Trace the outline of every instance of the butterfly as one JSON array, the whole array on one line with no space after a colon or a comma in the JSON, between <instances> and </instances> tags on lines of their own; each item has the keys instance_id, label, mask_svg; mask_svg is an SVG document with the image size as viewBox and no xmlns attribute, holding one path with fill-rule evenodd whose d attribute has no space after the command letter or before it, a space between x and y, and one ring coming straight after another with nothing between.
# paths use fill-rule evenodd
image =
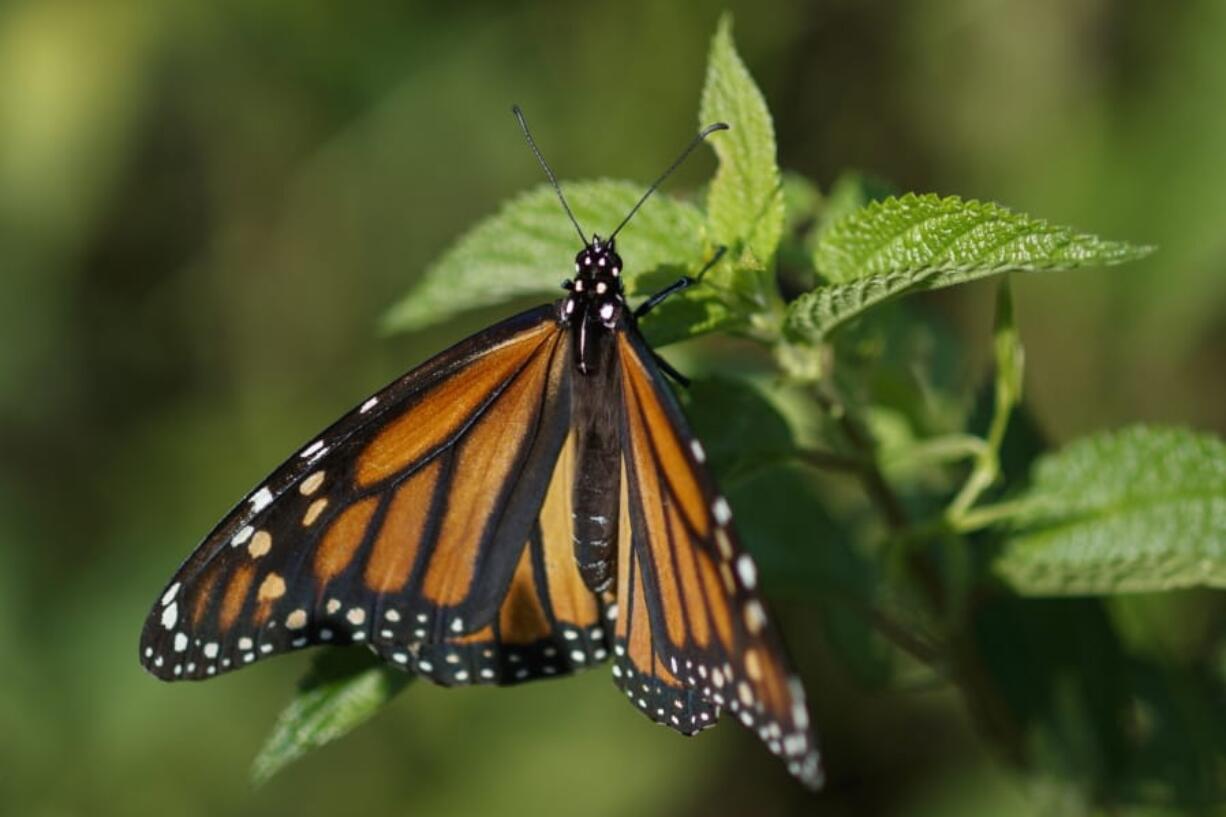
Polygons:
<instances>
[{"instance_id":1,"label":"butterfly","mask_svg":"<svg viewBox=\"0 0 1226 817\"><path fill-rule=\"evenodd\" d=\"M563 298L500 322L444 351L374 394L292 455L222 520L178 569L154 604L141 635L142 666L162 680L202 680L254 663L265 657L318 644L365 644L384 661L442 685L511 684L573 673L611 658L614 683L648 718L688 735L713 725L726 709L761 738L805 784L818 787L823 777L804 694L758 592L758 570L736 535L730 507L706 470L704 448L689 430L664 375L684 380L649 348L636 326L639 318L694 279L684 278L632 310L626 302L615 236L659 185L721 122L702 130L607 238L585 235L516 106L518 123L583 243Z\"/></svg>"}]
</instances>

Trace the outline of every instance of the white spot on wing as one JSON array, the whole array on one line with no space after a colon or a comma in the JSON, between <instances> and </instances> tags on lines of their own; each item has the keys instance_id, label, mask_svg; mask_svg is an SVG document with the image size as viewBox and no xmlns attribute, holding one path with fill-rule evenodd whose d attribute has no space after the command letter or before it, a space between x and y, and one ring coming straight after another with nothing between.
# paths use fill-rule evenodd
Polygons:
<instances>
[{"instance_id":1,"label":"white spot on wing","mask_svg":"<svg viewBox=\"0 0 1226 817\"><path fill-rule=\"evenodd\" d=\"M260 488L257 492L250 497L249 502L251 506L251 514L257 514L269 505L273 499L273 495L266 485Z\"/></svg>"},{"instance_id":2,"label":"white spot on wing","mask_svg":"<svg viewBox=\"0 0 1226 817\"><path fill-rule=\"evenodd\" d=\"M751 558L747 554L743 554L738 558L736 566L738 574L744 586L749 589L753 589L756 584L756 568Z\"/></svg>"},{"instance_id":3,"label":"white spot on wing","mask_svg":"<svg viewBox=\"0 0 1226 817\"><path fill-rule=\"evenodd\" d=\"M164 606L168 605L172 601L173 601L181 586L181 582L176 582L165 592L161 599L161 604Z\"/></svg>"},{"instance_id":4,"label":"white spot on wing","mask_svg":"<svg viewBox=\"0 0 1226 817\"><path fill-rule=\"evenodd\" d=\"M300 458L312 458L322 452L324 448L324 443L322 439L315 441L300 453Z\"/></svg>"},{"instance_id":5,"label":"white spot on wing","mask_svg":"<svg viewBox=\"0 0 1226 817\"><path fill-rule=\"evenodd\" d=\"M362 414L366 413L379 403L378 397L373 396L362 404L358 412Z\"/></svg>"},{"instance_id":6,"label":"white spot on wing","mask_svg":"<svg viewBox=\"0 0 1226 817\"><path fill-rule=\"evenodd\" d=\"M693 456L698 463L704 463L706 458L705 456L705 452L700 442L696 439L692 439L690 445Z\"/></svg>"},{"instance_id":7,"label":"white spot on wing","mask_svg":"<svg viewBox=\"0 0 1226 817\"><path fill-rule=\"evenodd\" d=\"M716 498L712 505L712 511L718 524L722 526L727 524L731 519L731 510L725 498L721 496Z\"/></svg>"},{"instance_id":8,"label":"white spot on wing","mask_svg":"<svg viewBox=\"0 0 1226 817\"><path fill-rule=\"evenodd\" d=\"M161 618L161 623L165 629L170 630L174 628L178 620L177 602L172 602L164 608Z\"/></svg>"},{"instance_id":9,"label":"white spot on wing","mask_svg":"<svg viewBox=\"0 0 1226 817\"><path fill-rule=\"evenodd\" d=\"M231 540L231 546L236 547L240 546L246 542L254 533L254 528L250 525L246 525L237 532Z\"/></svg>"},{"instance_id":10,"label":"white spot on wing","mask_svg":"<svg viewBox=\"0 0 1226 817\"><path fill-rule=\"evenodd\" d=\"M174 652L181 652L185 651L188 645L188 638L186 634L182 632L180 632L175 635L174 642Z\"/></svg>"}]
</instances>

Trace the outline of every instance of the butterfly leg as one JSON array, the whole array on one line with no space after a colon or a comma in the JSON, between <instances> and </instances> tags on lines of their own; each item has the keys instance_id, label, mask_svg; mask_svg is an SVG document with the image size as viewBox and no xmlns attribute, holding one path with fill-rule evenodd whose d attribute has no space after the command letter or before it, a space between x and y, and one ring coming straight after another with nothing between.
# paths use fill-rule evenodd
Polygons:
<instances>
[{"instance_id":1,"label":"butterfly leg","mask_svg":"<svg viewBox=\"0 0 1226 817\"><path fill-rule=\"evenodd\" d=\"M645 302L635 309L634 314L635 319L641 318L651 310L672 295L684 290L696 283L722 258L727 248L721 245L712 258L695 277L684 276L666 288L648 298Z\"/></svg>"},{"instance_id":2,"label":"butterfly leg","mask_svg":"<svg viewBox=\"0 0 1226 817\"><path fill-rule=\"evenodd\" d=\"M695 279L689 276L683 276L679 280L657 293L651 296L643 303L634 310L634 317L637 319L642 317L670 296L687 288L695 283Z\"/></svg>"},{"instance_id":3,"label":"butterfly leg","mask_svg":"<svg viewBox=\"0 0 1226 817\"><path fill-rule=\"evenodd\" d=\"M679 372L661 356L653 351L652 356L654 360L661 370L681 386L688 388L690 385L690 380Z\"/></svg>"}]
</instances>

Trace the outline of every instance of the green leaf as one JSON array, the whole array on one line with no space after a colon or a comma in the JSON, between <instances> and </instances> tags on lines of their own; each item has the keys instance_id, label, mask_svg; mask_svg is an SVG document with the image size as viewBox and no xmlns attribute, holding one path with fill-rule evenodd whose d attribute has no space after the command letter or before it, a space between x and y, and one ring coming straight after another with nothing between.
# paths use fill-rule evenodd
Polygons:
<instances>
[{"instance_id":1,"label":"green leaf","mask_svg":"<svg viewBox=\"0 0 1226 817\"><path fill-rule=\"evenodd\" d=\"M1153 591L1200 585L1226 588L1226 445L1211 435L1184 430L1142 427L1088 437L1038 461L1030 489L1017 500L1019 510L996 568L1015 589L1026 594L1092 594Z\"/></svg>"},{"instance_id":2,"label":"green leaf","mask_svg":"<svg viewBox=\"0 0 1226 817\"><path fill-rule=\"evenodd\" d=\"M532 295L560 298L562 280L573 275L573 261L579 242L551 187L544 184L508 202L496 215L487 218L467 233L425 273L385 317L384 326L393 331L418 329L444 320L465 309L503 303L510 298ZM628 287L637 294L636 278L664 266L692 272L703 260L703 215L695 205L658 193L645 203L630 226L618 237L619 251L626 263L625 275ZM599 180L565 183L564 190L578 220L587 230L607 231L615 227L645 191L645 185L630 181Z\"/></svg>"},{"instance_id":3,"label":"green leaf","mask_svg":"<svg viewBox=\"0 0 1226 817\"><path fill-rule=\"evenodd\" d=\"M1108 241L1014 212L995 204L947 197L907 195L871 203L834 224L819 237L814 262L820 273L833 283L800 297L789 306L786 328L791 335L814 342L876 304L910 290L942 288L1009 271L1052 270L1121 263L1147 256L1153 248Z\"/></svg>"},{"instance_id":4,"label":"green leaf","mask_svg":"<svg viewBox=\"0 0 1226 817\"><path fill-rule=\"evenodd\" d=\"M866 206L871 202L883 200L894 194L895 188L883 181L863 173L851 171L840 174L831 187L821 210L815 245L845 218ZM828 282L835 280L818 266L817 270ZM821 259L813 258L813 262L816 268Z\"/></svg>"},{"instance_id":5,"label":"green leaf","mask_svg":"<svg viewBox=\"0 0 1226 817\"><path fill-rule=\"evenodd\" d=\"M1006 271L1048 270L1120 263L1144 257L1153 249L1105 240L1008 210L1000 205L955 197L909 194L874 202L836 223L823 237L816 250L817 267L832 281L841 282L875 275L936 270L939 274L927 283L930 288L949 286Z\"/></svg>"},{"instance_id":6,"label":"green leaf","mask_svg":"<svg viewBox=\"0 0 1226 817\"><path fill-rule=\"evenodd\" d=\"M413 676L388 666L365 650L353 649L333 649L322 653L300 683L297 696L281 714L271 734L253 763L252 778L256 785L264 783L286 766L313 750L343 736L370 718L408 684Z\"/></svg>"},{"instance_id":7,"label":"green leaf","mask_svg":"<svg viewBox=\"0 0 1226 817\"><path fill-rule=\"evenodd\" d=\"M831 332L876 305L923 284L938 274L936 270L919 270L869 276L844 283L820 287L802 295L788 305L785 321L785 332L793 339L820 342Z\"/></svg>"},{"instance_id":8,"label":"green leaf","mask_svg":"<svg viewBox=\"0 0 1226 817\"><path fill-rule=\"evenodd\" d=\"M737 299L726 298L726 292L717 285L722 275L713 270L700 283L662 302L642 319L639 326L652 347L656 348L720 329L731 329L743 322L741 316L728 303ZM650 273L639 276L635 281L630 296L644 298L674 283L684 275L694 273L694 268L664 265Z\"/></svg>"},{"instance_id":9,"label":"green leaf","mask_svg":"<svg viewBox=\"0 0 1226 817\"><path fill-rule=\"evenodd\" d=\"M687 416L697 437L703 441L708 465L724 485L729 483L765 466L793 461L797 446L790 425L780 411L757 386L745 380L715 375L695 377L689 388L680 393Z\"/></svg>"},{"instance_id":10,"label":"green leaf","mask_svg":"<svg viewBox=\"0 0 1226 817\"><path fill-rule=\"evenodd\" d=\"M784 203L772 120L764 98L736 51L732 36L732 17L726 13L720 21L712 42L700 109L700 127L718 121L728 122L732 129L714 135L710 140L719 160L719 167L710 185L707 203L708 223L712 241L727 245L736 257L746 248L763 264L769 264L780 241L784 220Z\"/></svg>"},{"instance_id":11,"label":"green leaf","mask_svg":"<svg viewBox=\"0 0 1226 817\"><path fill-rule=\"evenodd\" d=\"M1005 742L1005 751L1049 779L1061 780L1085 801L1098 803L1101 808L1041 809L1036 813L1136 813L1123 804L1187 804L1195 810L1224 796L1220 761L1226 751L1226 721L1221 703L1224 690L1201 663L1183 670L1129 655L1105 611L1103 600L1090 598L1024 598L988 593L977 602L970 624L976 674L962 689L973 700L971 710L984 720L985 731Z\"/></svg>"}]
</instances>

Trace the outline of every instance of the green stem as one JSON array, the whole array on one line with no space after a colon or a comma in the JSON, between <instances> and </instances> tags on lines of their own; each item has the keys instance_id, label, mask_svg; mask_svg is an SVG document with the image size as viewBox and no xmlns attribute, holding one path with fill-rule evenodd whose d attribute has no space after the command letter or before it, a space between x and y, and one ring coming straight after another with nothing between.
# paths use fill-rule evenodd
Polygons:
<instances>
[{"instance_id":1,"label":"green stem","mask_svg":"<svg viewBox=\"0 0 1226 817\"><path fill-rule=\"evenodd\" d=\"M962 519L986 489L990 487L1000 474L999 451L1003 441L1012 407L1012 401L998 388L995 408L987 436L982 447L975 457L971 472L963 486L946 511L946 517L955 528L959 527Z\"/></svg>"},{"instance_id":2,"label":"green stem","mask_svg":"<svg viewBox=\"0 0 1226 817\"><path fill-rule=\"evenodd\" d=\"M905 542L909 537L911 521L901 500L886 479L878 462L876 443L863 424L850 412L845 404L828 385L816 384L812 391L816 400L831 419L837 424L847 441L859 457L860 463L857 472L864 490L874 504L880 509L888 527L896 540ZM907 568L934 611L944 611L946 600L942 580L934 564L921 550L912 548L907 554L906 562Z\"/></svg>"},{"instance_id":3,"label":"green stem","mask_svg":"<svg viewBox=\"0 0 1226 817\"><path fill-rule=\"evenodd\" d=\"M1027 500L1013 500L979 507L964 513L956 522L955 530L959 533L967 533L976 531L1014 518L1034 507L1034 503Z\"/></svg>"},{"instance_id":4,"label":"green stem","mask_svg":"<svg viewBox=\"0 0 1226 817\"><path fill-rule=\"evenodd\" d=\"M940 464L981 457L987 448L987 444L979 437L968 434L951 434L920 442L883 460L882 464L886 471L905 465L920 466L932 464Z\"/></svg>"},{"instance_id":5,"label":"green stem","mask_svg":"<svg viewBox=\"0 0 1226 817\"><path fill-rule=\"evenodd\" d=\"M970 474L959 492L946 510L946 518L954 528L959 528L964 518L980 497L1000 475L999 454L1013 409L1020 397L1021 389L1022 350L1013 319L1012 303L1008 279L999 284L997 292L997 309L994 342L996 369L994 409L984 447L976 457Z\"/></svg>"},{"instance_id":6,"label":"green stem","mask_svg":"<svg viewBox=\"0 0 1226 817\"><path fill-rule=\"evenodd\" d=\"M845 404L830 391L818 385L813 391L817 401L828 415L836 422L845 438L859 456L858 472L866 492L882 511L888 525L895 534L904 531L910 522L901 502L885 479L877 460L877 445L866 429L848 410Z\"/></svg>"},{"instance_id":7,"label":"green stem","mask_svg":"<svg viewBox=\"0 0 1226 817\"><path fill-rule=\"evenodd\" d=\"M804 463L820 470L833 470L856 473L864 467L865 463L861 458L822 449L814 449L800 448L795 453L795 457Z\"/></svg>"}]
</instances>

